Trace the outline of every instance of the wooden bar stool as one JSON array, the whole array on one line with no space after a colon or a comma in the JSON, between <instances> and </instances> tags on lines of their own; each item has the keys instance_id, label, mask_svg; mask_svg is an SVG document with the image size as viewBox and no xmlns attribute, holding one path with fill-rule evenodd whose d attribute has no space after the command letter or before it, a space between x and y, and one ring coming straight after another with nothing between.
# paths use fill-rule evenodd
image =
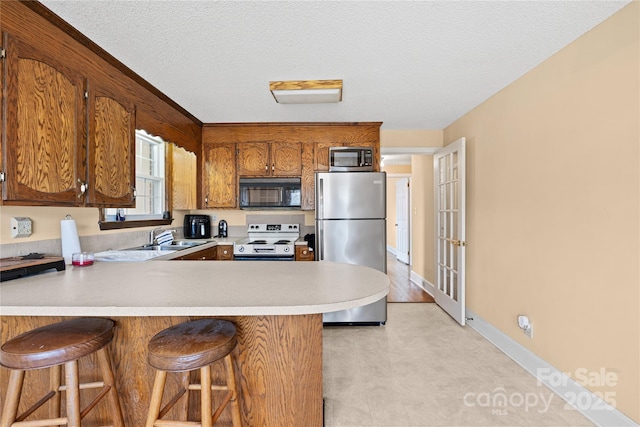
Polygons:
<instances>
[{"instance_id":1,"label":"wooden bar stool","mask_svg":"<svg viewBox=\"0 0 640 427\"><path fill-rule=\"evenodd\" d=\"M171 426L178 427L189 426L212 427L228 403L231 403L231 411L233 427L241 427L241 422L237 388L231 352L235 348L237 341L235 324L219 319L202 319L175 325L160 332L151 339L148 345L148 362L157 370L147 420L146 427ZM182 396L186 394L185 412L188 407L188 390L200 390L201 418L200 423L183 420L162 420L163 416L169 411ZM167 372L182 372L182 389L160 410L167 374ZM226 372L226 385L213 385L211 379L211 365L218 360L223 360ZM212 395L213 390L227 390L226 396L213 414ZM200 369L200 384L191 384L189 380L189 371Z\"/></svg>"},{"instance_id":2,"label":"wooden bar stool","mask_svg":"<svg viewBox=\"0 0 640 427\"><path fill-rule=\"evenodd\" d=\"M0 427L18 426L23 427L35 426L64 425L71 427L80 427L82 418L94 408L103 397L108 396L113 427L124 427L123 417L116 388L107 345L112 339L115 322L109 319L99 318L78 318L34 329L24 333L8 341L0 347L0 365L11 369L10 378L0 423ZM50 367L50 392L34 404L21 415L17 414L26 371ZM84 384L79 384L78 359L96 352L102 375L102 381ZM81 411L80 406L80 389L101 388L95 398ZM54 399L49 406L49 419L23 421L50 399ZM60 417L60 391L66 391L66 417ZM64 364L65 384L61 386L61 368Z\"/></svg>"}]
</instances>

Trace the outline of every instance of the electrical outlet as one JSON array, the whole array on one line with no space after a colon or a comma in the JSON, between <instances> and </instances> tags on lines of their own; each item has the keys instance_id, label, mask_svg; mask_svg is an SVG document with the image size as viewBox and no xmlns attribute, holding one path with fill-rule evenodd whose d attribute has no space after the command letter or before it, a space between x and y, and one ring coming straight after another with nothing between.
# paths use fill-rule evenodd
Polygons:
<instances>
[{"instance_id":1,"label":"electrical outlet","mask_svg":"<svg viewBox=\"0 0 640 427\"><path fill-rule=\"evenodd\" d=\"M524 329L523 331L529 338L533 338L533 325L531 322L528 327L529 328Z\"/></svg>"},{"instance_id":2,"label":"electrical outlet","mask_svg":"<svg viewBox=\"0 0 640 427\"><path fill-rule=\"evenodd\" d=\"M32 233L32 220L28 217L16 217L11 219L11 234L12 238L21 237L29 237Z\"/></svg>"}]
</instances>

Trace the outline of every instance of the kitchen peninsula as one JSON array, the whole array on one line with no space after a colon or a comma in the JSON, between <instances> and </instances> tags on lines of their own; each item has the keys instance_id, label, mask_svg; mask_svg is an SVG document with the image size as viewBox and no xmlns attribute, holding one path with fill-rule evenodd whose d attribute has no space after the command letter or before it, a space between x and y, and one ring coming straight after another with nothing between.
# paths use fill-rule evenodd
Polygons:
<instances>
[{"instance_id":1,"label":"kitchen peninsula","mask_svg":"<svg viewBox=\"0 0 640 427\"><path fill-rule=\"evenodd\" d=\"M136 427L144 424L154 372L146 362L146 344L155 333L171 325L200 316L214 316L231 320L237 324L239 343L236 350L241 396L241 408L244 425L285 426L322 426L322 313L361 306L380 299L388 293L389 279L385 274L367 267L326 262L239 262L158 261L150 263L97 263L89 267L68 267L64 272L53 272L0 283L1 342L26 330L67 318L81 316L102 316L114 319L117 324L114 340L111 344L117 383L127 426ZM27 386L42 389L30 394L31 401L39 398L48 381L43 372L27 374ZM106 421L101 408L84 419L90 427ZM0 369L0 389L7 389L8 370ZM197 407L190 406L189 413L197 412ZM93 363L90 357L83 364Z\"/></svg>"}]
</instances>

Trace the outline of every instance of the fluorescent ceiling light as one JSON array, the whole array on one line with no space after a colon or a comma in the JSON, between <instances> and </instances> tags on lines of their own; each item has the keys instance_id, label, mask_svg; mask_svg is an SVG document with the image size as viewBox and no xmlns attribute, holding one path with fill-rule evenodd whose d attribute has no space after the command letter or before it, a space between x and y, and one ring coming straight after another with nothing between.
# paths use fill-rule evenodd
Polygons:
<instances>
[{"instance_id":1,"label":"fluorescent ceiling light","mask_svg":"<svg viewBox=\"0 0 640 427\"><path fill-rule=\"evenodd\" d=\"M304 81L270 81L270 90L276 102L283 104L322 103L336 103L342 101L342 80L308 80Z\"/></svg>"}]
</instances>

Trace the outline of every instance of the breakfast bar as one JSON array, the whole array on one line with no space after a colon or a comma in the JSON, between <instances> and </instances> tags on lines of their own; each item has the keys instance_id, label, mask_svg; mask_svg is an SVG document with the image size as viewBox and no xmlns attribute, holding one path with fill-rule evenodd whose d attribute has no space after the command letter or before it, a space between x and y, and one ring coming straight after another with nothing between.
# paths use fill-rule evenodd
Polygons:
<instances>
[{"instance_id":1,"label":"breakfast bar","mask_svg":"<svg viewBox=\"0 0 640 427\"><path fill-rule=\"evenodd\" d=\"M216 317L234 321L238 331L238 345L235 350L243 426L322 426L322 313L353 308L377 301L389 292L389 279L385 274L367 267L327 262L283 263L263 261L239 262L157 261L152 263L97 263L88 267L69 267L64 270L0 283L1 342L33 328L73 317L90 316L108 317L116 321L115 335L110 348L114 361L116 382L127 426L135 427L144 425L153 379L153 370L147 363L147 343L159 330L197 317ZM38 399L46 393L48 377L35 370L28 373L25 385L31 393L26 399ZM97 408L83 420L89 426L99 426L106 422L106 408ZM0 389L5 390L8 382L8 370L0 368ZM189 413L197 415L197 402L190 402ZM95 363L90 356L79 365L82 376L83 365ZM167 382L167 388L177 389L178 384ZM226 413L220 421L229 421Z\"/></svg>"}]
</instances>

